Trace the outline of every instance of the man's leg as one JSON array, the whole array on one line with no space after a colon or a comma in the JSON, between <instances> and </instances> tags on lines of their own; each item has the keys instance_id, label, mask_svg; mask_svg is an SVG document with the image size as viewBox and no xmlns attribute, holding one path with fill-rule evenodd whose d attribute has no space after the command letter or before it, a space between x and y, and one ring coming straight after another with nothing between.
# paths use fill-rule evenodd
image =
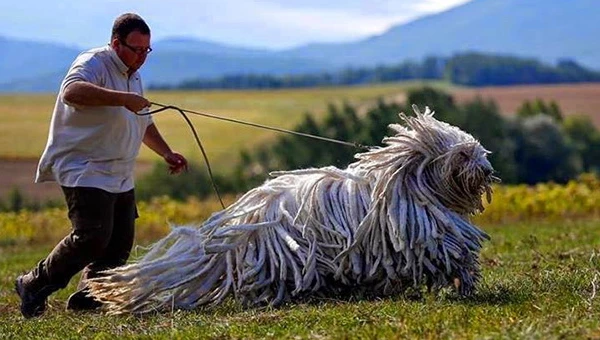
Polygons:
<instances>
[{"instance_id":1,"label":"man's leg","mask_svg":"<svg viewBox=\"0 0 600 340\"><path fill-rule=\"evenodd\" d=\"M113 230L110 241L103 254L84 269L76 292L70 296L67 305L67 309L72 310L88 310L95 309L101 306L101 303L93 299L88 293L85 280L100 276L100 272L106 270L114 268L125 264L129 256L134 240L134 227L137 214L134 191L132 190L124 193L116 194L116 198L114 209Z\"/></svg>"},{"instance_id":2,"label":"man's leg","mask_svg":"<svg viewBox=\"0 0 600 340\"><path fill-rule=\"evenodd\" d=\"M70 188L62 187L67 202L69 218L72 224L72 232L60 242L45 259L39 262L38 266L28 273L17 278L16 285L17 292L21 298L21 311L25 317L29 317L41 315L45 308L46 298L53 292L66 286L72 277L90 263L94 261L103 254L110 241L113 227L115 195L100 189L83 187Z\"/></svg>"}]
</instances>

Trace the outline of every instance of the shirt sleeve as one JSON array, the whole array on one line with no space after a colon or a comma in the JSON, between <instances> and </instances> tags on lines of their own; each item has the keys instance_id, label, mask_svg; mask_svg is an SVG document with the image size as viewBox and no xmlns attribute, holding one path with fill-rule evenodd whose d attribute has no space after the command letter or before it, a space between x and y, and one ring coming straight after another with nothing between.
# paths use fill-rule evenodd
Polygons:
<instances>
[{"instance_id":1,"label":"shirt sleeve","mask_svg":"<svg viewBox=\"0 0 600 340\"><path fill-rule=\"evenodd\" d=\"M153 119L151 115L148 115L147 118L146 124L146 128L151 125L155 123L154 122Z\"/></svg>"},{"instance_id":2,"label":"shirt sleeve","mask_svg":"<svg viewBox=\"0 0 600 340\"><path fill-rule=\"evenodd\" d=\"M139 118L138 122L143 122L141 123L145 125L144 129L155 123L153 121L152 115L146 115L144 116L140 116L137 118ZM143 114L149 112L153 108L144 108L138 113Z\"/></svg>"},{"instance_id":3,"label":"shirt sleeve","mask_svg":"<svg viewBox=\"0 0 600 340\"><path fill-rule=\"evenodd\" d=\"M138 87L139 85L140 93L138 93L142 96L145 96L144 91L143 85L142 83L141 76L138 75L137 81L139 82ZM153 121L152 115L147 115L143 117L147 118L146 119L146 128L155 123ZM151 106L150 108L146 108L141 111L144 113L146 113L153 109Z\"/></svg>"},{"instance_id":4,"label":"shirt sleeve","mask_svg":"<svg viewBox=\"0 0 600 340\"><path fill-rule=\"evenodd\" d=\"M92 53L84 52L78 56L71 66L61 85L60 92L63 93L67 86L78 81L85 81L99 86L104 87L105 80L104 79L105 68L102 62Z\"/></svg>"}]
</instances>

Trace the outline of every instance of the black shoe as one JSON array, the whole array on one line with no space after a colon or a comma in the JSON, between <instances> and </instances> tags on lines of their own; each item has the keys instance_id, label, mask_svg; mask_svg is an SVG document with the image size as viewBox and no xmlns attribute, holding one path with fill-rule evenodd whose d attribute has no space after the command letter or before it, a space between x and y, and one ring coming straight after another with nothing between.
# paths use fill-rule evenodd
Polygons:
<instances>
[{"instance_id":1,"label":"black shoe","mask_svg":"<svg viewBox=\"0 0 600 340\"><path fill-rule=\"evenodd\" d=\"M21 300L20 310L22 314L25 318L29 318L41 316L44 312L46 308L47 295L42 292L33 292L29 290L26 286L23 281L23 275L16 278L15 285L15 289Z\"/></svg>"},{"instance_id":2,"label":"black shoe","mask_svg":"<svg viewBox=\"0 0 600 340\"><path fill-rule=\"evenodd\" d=\"M66 309L73 311L88 311L97 309L101 307L102 303L94 299L92 296L88 295L89 291L86 287L83 289L79 290L71 295L68 300Z\"/></svg>"}]
</instances>

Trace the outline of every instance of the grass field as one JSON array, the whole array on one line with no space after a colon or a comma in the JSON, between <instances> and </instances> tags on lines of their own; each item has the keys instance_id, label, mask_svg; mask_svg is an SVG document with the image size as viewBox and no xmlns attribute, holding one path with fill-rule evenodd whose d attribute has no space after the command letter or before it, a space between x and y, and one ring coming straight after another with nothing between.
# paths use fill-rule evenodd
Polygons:
<instances>
[{"instance_id":1,"label":"grass field","mask_svg":"<svg viewBox=\"0 0 600 340\"><path fill-rule=\"evenodd\" d=\"M53 246L58 233L69 232L64 210L46 211L36 215L20 214L2 217L0 239L0 339L139 338L319 338L450 338L454 339L507 338L547 339L562 338L600 339L600 213L597 187L572 186L562 194L546 184L540 197L530 188L520 188L491 206L483 226L493 239L484 246L482 254L483 279L476 294L469 298L459 298L447 290L437 295L425 292L375 299L358 296L319 299L272 308L245 310L231 300L217 307L185 312L181 311L145 316L107 316L100 313L66 313L63 308L68 295L74 291L77 277L69 286L51 297L49 310L41 319L23 320L18 309L18 299L13 290L13 282L18 274L32 268ZM327 104L345 101L365 108L377 98L400 99L406 88L417 84L404 83L362 87L267 91L152 92L147 96L153 101L289 129L307 112L319 115L325 112ZM54 95L0 95L0 159L36 159L44 148ZM233 162L238 150L273 137L274 133L194 116L193 121L205 145L214 168L223 169ZM189 216L202 220L218 206L191 205L186 212L165 201L160 203L161 210L151 205L144 207L139 223L159 227L143 229L137 240L143 243L155 240L164 235L165 219L178 224ZM173 112L162 113L155 118L163 133L175 149L187 154L190 159L200 162L200 155L183 120ZM511 94L510 89L458 89L438 84L459 94L459 102L478 93L490 99L499 94L508 104L516 96L525 93L523 89ZM571 110L579 111L586 99L582 91L559 90L573 100ZM526 98L534 99L547 91L556 92L555 88L539 87ZM600 85L593 85L588 99L600 98ZM4 178L14 178L18 170L0 172ZM156 159L145 149L141 155L142 161ZM37 239L24 241L18 238L27 233L36 235ZM512 203L519 205L518 212L508 209ZM567 97L556 97L558 104ZM505 194L499 189L495 197ZM579 112L593 115L597 112Z\"/></svg>"},{"instance_id":2,"label":"grass field","mask_svg":"<svg viewBox=\"0 0 600 340\"><path fill-rule=\"evenodd\" d=\"M0 213L0 337L15 338L188 338L420 338L521 338L534 339L573 338L600 339L600 301L597 296L600 281L600 177L585 175L564 185L544 183L533 186L496 186L493 203L474 220L491 235L491 241L484 244L481 256L483 279L476 294L468 298L460 298L449 292L398 295L379 299L367 299L361 296L333 297L286 305L276 309L269 308L245 310L231 300L217 307L184 312L177 311L139 317L129 316L107 316L100 313L66 313L64 307L67 296L75 290L76 277L68 288L51 297L49 311L40 319L23 321L18 310L18 299L12 290L13 281L18 274L33 267L69 229L65 208L48 209L38 212ZM136 241L140 246L156 241L169 232L167 221L175 225L190 224L206 220L211 213L220 209L217 201L191 199L185 202L177 202L165 197L139 203L140 217L137 222ZM236 197L226 196L226 204L232 203Z\"/></svg>"},{"instance_id":3,"label":"grass field","mask_svg":"<svg viewBox=\"0 0 600 340\"><path fill-rule=\"evenodd\" d=\"M65 289L51 297L49 310L42 318L25 321L19 314L16 295L12 291L14 279L18 273L33 266L50 249L46 245L27 249L10 247L0 248L0 338L28 339L39 338L67 339L72 338L112 339L117 338L221 338L316 338L364 338L459 339L492 338L515 339L600 338L600 249L600 219L586 221L554 223L519 223L508 225L492 225L484 227L493 239L485 245L482 255L483 278L478 292L471 298L460 298L447 291L436 295L427 292L370 300L357 296L342 298L320 299L274 308L244 310L232 301L213 308L140 316L107 316L100 313L72 313L63 311L66 299L74 289L76 279Z\"/></svg>"}]
</instances>

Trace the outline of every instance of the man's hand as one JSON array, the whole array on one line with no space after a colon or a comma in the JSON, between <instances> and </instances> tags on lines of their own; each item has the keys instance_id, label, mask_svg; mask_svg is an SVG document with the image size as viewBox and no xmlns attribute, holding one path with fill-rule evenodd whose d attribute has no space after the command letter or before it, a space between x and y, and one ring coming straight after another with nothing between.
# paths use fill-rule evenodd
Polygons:
<instances>
[{"instance_id":1,"label":"man's hand","mask_svg":"<svg viewBox=\"0 0 600 340\"><path fill-rule=\"evenodd\" d=\"M188 163L185 157L178 153L172 152L170 152L164 155L165 162L166 161L169 165L169 172L172 174L176 174L181 172L182 171L187 171L188 169Z\"/></svg>"},{"instance_id":2,"label":"man's hand","mask_svg":"<svg viewBox=\"0 0 600 340\"><path fill-rule=\"evenodd\" d=\"M151 105L150 101L143 97L135 93L127 93L127 95L123 98L125 99L124 103L123 107L124 106L129 110L135 113L136 113L147 107L151 106Z\"/></svg>"}]
</instances>

